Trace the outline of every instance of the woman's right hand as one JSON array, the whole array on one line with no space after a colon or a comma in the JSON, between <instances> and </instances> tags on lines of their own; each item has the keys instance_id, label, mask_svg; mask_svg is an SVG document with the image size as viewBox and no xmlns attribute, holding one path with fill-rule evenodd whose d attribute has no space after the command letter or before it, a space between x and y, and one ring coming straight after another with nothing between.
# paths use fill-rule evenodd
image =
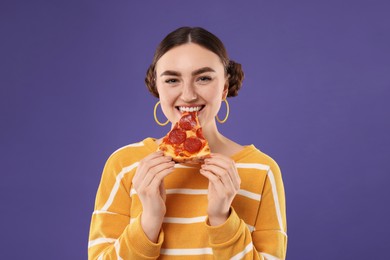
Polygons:
<instances>
[{"instance_id":1,"label":"woman's right hand","mask_svg":"<svg viewBox=\"0 0 390 260\"><path fill-rule=\"evenodd\" d=\"M163 155L163 152L159 151L146 156L142 161L141 159L132 182L142 204L143 210L141 217L141 224L144 231L147 236L152 242L156 242L159 234L164 216L166 212L166 207L165 203L166 195L164 185L164 178L172 172L175 164L171 157Z\"/></svg>"}]
</instances>

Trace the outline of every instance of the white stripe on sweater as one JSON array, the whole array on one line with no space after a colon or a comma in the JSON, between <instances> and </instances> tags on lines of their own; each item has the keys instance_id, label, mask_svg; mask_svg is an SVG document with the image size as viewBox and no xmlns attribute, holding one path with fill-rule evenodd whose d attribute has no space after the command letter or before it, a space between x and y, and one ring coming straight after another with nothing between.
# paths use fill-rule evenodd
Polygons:
<instances>
[{"instance_id":1,"label":"white stripe on sweater","mask_svg":"<svg viewBox=\"0 0 390 260\"><path fill-rule=\"evenodd\" d=\"M122 169L118 175L116 177L116 181L113 188L112 189L109 197L107 201L100 211L107 211L107 210L111 205L117 192L118 191L121 179L123 178L125 174L129 172L133 169L138 166L139 162L136 162L131 165L123 168ZM144 146L144 143L143 142L139 142L137 143L133 143L118 149L113 154L119 151L128 147L139 147Z\"/></svg>"},{"instance_id":2,"label":"white stripe on sweater","mask_svg":"<svg viewBox=\"0 0 390 260\"><path fill-rule=\"evenodd\" d=\"M206 195L208 194L208 190L206 189L166 189L166 194L176 194L195 195ZM238 191L238 195L239 195L258 201L262 200L261 199L261 195L241 189ZM130 191L130 197L138 193L136 191L133 187Z\"/></svg>"},{"instance_id":3,"label":"white stripe on sweater","mask_svg":"<svg viewBox=\"0 0 390 260\"><path fill-rule=\"evenodd\" d=\"M255 230L255 227L250 225L246 224L248 228L251 233Z\"/></svg>"},{"instance_id":4,"label":"white stripe on sweater","mask_svg":"<svg viewBox=\"0 0 390 260\"><path fill-rule=\"evenodd\" d=\"M201 217L185 218L170 217L166 217L163 219L163 223L180 224L188 224L201 223L205 221L207 217L205 216L199 216ZM253 232L255 229L255 227L250 225L246 224L250 232ZM129 222L131 224L137 219L135 218L131 218Z\"/></svg>"},{"instance_id":5,"label":"white stripe on sweater","mask_svg":"<svg viewBox=\"0 0 390 260\"><path fill-rule=\"evenodd\" d=\"M205 221L207 217L208 216L199 216L201 217L185 218L168 217L164 217L163 223L168 223L185 224L200 223Z\"/></svg>"},{"instance_id":6,"label":"white stripe on sweater","mask_svg":"<svg viewBox=\"0 0 390 260\"><path fill-rule=\"evenodd\" d=\"M257 193L250 192L246 190L241 189L237 192L239 193L237 194L245 197L247 197L254 200L259 201L261 200L261 195L259 194L255 194Z\"/></svg>"},{"instance_id":7,"label":"white stripe on sweater","mask_svg":"<svg viewBox=\"0 0 390 260\"><path fill-rule=\"evenodd\" d=\"M281 213L281 210L275 180L274 175L270 167L270 166L262 164L252 163L240 163L236 164L237 169L238 168L250 168L262 170L267 170L267 174L269 178L271 185L272 192L275 205L276 213L280 230L280 232L287 236L286 232L285 234Z\"/></svg>"},{"instance_id":8,"label":"white stripe on sweater","mask_svg":"<svg viewBox=\"0 0 390 260\"><path fill-rule=\"evenodd\" d=\"M271 169L269 169L268 174L272 189L272 192L274 200L276 211L276 213L280 229L280 231L284 233L285 235L284 228L284 227L282 219L280 205L276 187L275 179L273 173Z\"/></svg>"},{"instance_id":9,"label":"white stripe on sweater","mask_svg":"<svg viewBox=\"0 0 390 260\"><path fill-rule=\"evenodd\" d=\"M105 211L100 210L96 210L91 214L95 215L100 214L106 214L119 215L119 214L115 212Z\"/></svg>"},{"instance_id":10,"label":"white stripe on sweater","mask_svg":"<svg viewBox=\"0 0 390 260\"><path fill-rule=\"evenodd\" d=\"M260 253L265 259L266 260L280 260L280 258L276 257L266 253L260 252Z\"/></svg>"},{"instance_id":11,"label":"white stripe on sweater","mask_svg":"<svg viewBox=\"0 0 390 260\"><path fill-rule=\"evenodd\" d=\"M269 166L263 164L243 163L236 164L237 168L251 168L255 169L264 170L268 169L268 174L270 178L277 216L281 232L286 235L284 231L281 215L279 201L276 189L276 186L274 176ZM106 212L108 213L107 209L110 207L117 192L119 188L120 182L124 175L129 172L133 169L139 165L138 161L129 166L123 168L116 178L116 181L113 188L107 201L101 210L97 210L98 213ZM207 194L207 190L185 189L171 189L167 189L167 194L172 194L175 192L182 192L184 195L187 191L191 194ZM240 190L239 194L243 196L249 197L253 199L260 200L262 195L257 194L244 190ZM130 196L137 193L134 189L131 189ZM247 225L251 232L254 230L254 227ZM172 221L172 219L182 219L180 218L171 218L167 221ZM182 220L181 223L187 223L187 220ZM183 166L183 168L189 168L191 167ZM177 223L175 222L168 222L171 223ZM197 223L196 221L191 223ZM177 168L181 168L180 166Z\"/></svg>"},{"instance_id":12,"label":"white stripe on sweater","mask_svg":"<svg viewBox=\"0 0 390 260\"><path fill-rule=\"evenodd\" d=\"M178 256L191 255L213 255L212 248L202 248L184 249L166 249L162 248L160 251L161 254L166 255L174 255Z\"/></svg>"},{"instance_id":13,"label":"white stripe on sweater","mask_svg":"<svg viewBox=\"0 0 390 260\"><path fill-rule=\"evenodd\" d=\"M185 165L178 163L177 162L174 166L174 168L195 168L197 167L193 167L191 166Z\"/></svg>"},{"instance_id":14,"label":"white stripe on sweater","mask_svg":"<svg viewBox=\"0 0 390 260\"><path fill-rule=\"evenodd\" d=\"M195 195L206 195L208 194L208 190L206 189L183 189L177 188L179 189L168 189L166 190L166 194L178 194Z\"/></svg>"},{"instance_id":15,"label":"white stripe on sweater","mask_svg":"<svg viewBox=\"0 0 390 260\"><path fill-rule=\"evenodd\" d=\"M99 238L88 242L88 248L101 244L108 243L113 243L117 240L116 239L110 238Z\"/></svg>"},{"instance_id":16,"label":"white stripe on sweater","mask_svg":"<svg viewBox=\"0 0 390 260\"><path fill-rule=\"evenodd\" d=\"M270 166L268 165L256 163L237 163L235 164L237 168L242 168L247 169L249 168L268 171L270 168Z\"/></svg>"},{"instance_id":17,"label":"white stripe on sweater","mask_svg":"<svg viewBox=\"0 0 390 260\"><path fill-rule=\"evenodd\" d=\"M251 241L245 248L245 249L231 258L229 259L232 260L237 260L242 259L245 255L251 251L252 251L253 247L253 245Z\"/></svg>"},{"instance_id":18,"label":"white stripe on sweater","mask_svg":"<svg viewBox=\"0 0 390 260\"><path fill-rule=\"evenodd\" d=\"M114 185L112 189L108 199L104 206L101 209L101 211L108 211L106 210L110 207L119 188L120 183L125 174L129 173L132 170L136 167L138 166L139 162L136 162L131 165L123 168L122 168L121 172L116 176L116 180Z\"/></svg>"},{"instance_id":19,"label":"white stripe on sweater","mask_svg":"<svg viewBox=\"0 0 390 260\"><path fill-rule=\"evenodd\" d=\"M119 251L120 253L120 247L119 240L116 240L116 241L114 245L117 258L117 260L123 260L120 256Z\"/></svg>"}]
</instances>

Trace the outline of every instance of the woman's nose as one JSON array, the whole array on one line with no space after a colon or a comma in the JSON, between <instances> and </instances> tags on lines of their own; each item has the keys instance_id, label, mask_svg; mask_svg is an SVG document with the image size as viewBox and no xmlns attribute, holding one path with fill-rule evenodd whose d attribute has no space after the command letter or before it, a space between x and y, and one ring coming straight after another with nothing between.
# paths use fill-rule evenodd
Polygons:
<instances>
[{"instance_id":1,"label":"woman's nose","mask_svg":"<svg viewBox=\"0 0 390 260\"><path fill-rule=\"evenodd\" d=\"M190 102L196 100L198 97L196 92L192 83L185 83L183 87L181 96L182 100L186 102Z\"/></svg>"}]
</instances>

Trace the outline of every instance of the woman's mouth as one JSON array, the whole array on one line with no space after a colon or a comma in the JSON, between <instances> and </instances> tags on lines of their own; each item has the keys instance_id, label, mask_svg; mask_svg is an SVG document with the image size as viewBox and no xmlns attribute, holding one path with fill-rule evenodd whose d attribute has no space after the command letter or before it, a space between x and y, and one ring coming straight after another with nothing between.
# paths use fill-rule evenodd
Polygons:
<instances>
[{"instance_id":1,"label":"woman's mouth","mask_svg":"<svg viewBox=\"0 0 390 260\"><path fill-rule=\"evenodd\" d=\"M181 113L188 112L196 112L194 111L198 112L202 110L205 106L203 105L199 106L177 106L176 109L178 109Z\"/></svg>"}]
</instances>

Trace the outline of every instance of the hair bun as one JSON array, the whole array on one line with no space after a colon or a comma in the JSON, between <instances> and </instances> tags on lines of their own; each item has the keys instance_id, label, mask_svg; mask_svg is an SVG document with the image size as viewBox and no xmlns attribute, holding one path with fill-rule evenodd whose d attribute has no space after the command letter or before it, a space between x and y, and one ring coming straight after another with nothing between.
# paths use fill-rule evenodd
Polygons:
<instances>
[{"instance_id":1,"label":"hair bun","mask_svg":"<svg viewBox=\"0 0 390 260\"><path fill-rule=\"evenodd\" d=\"M244 77L244 72L243 72L241 64L234 62L236 61L230 60L229 63L227 70L227 73L229 77L229 82L228 93L227 97L233 97L238 95L238 91L240 90Z\"/></svg>"},{"instance_id":2,"label":"hair bun","mask_svg":"<svg viewBox=\"0 0 390 260\"><path fill-rule=\"evenodd\" d=\"M153 65L150 65L147 71L145 79L145 83L148 89L155 97L159 98L159 96L156 85L155 80L155 69Z\"/></svg>"}]
</instances>

